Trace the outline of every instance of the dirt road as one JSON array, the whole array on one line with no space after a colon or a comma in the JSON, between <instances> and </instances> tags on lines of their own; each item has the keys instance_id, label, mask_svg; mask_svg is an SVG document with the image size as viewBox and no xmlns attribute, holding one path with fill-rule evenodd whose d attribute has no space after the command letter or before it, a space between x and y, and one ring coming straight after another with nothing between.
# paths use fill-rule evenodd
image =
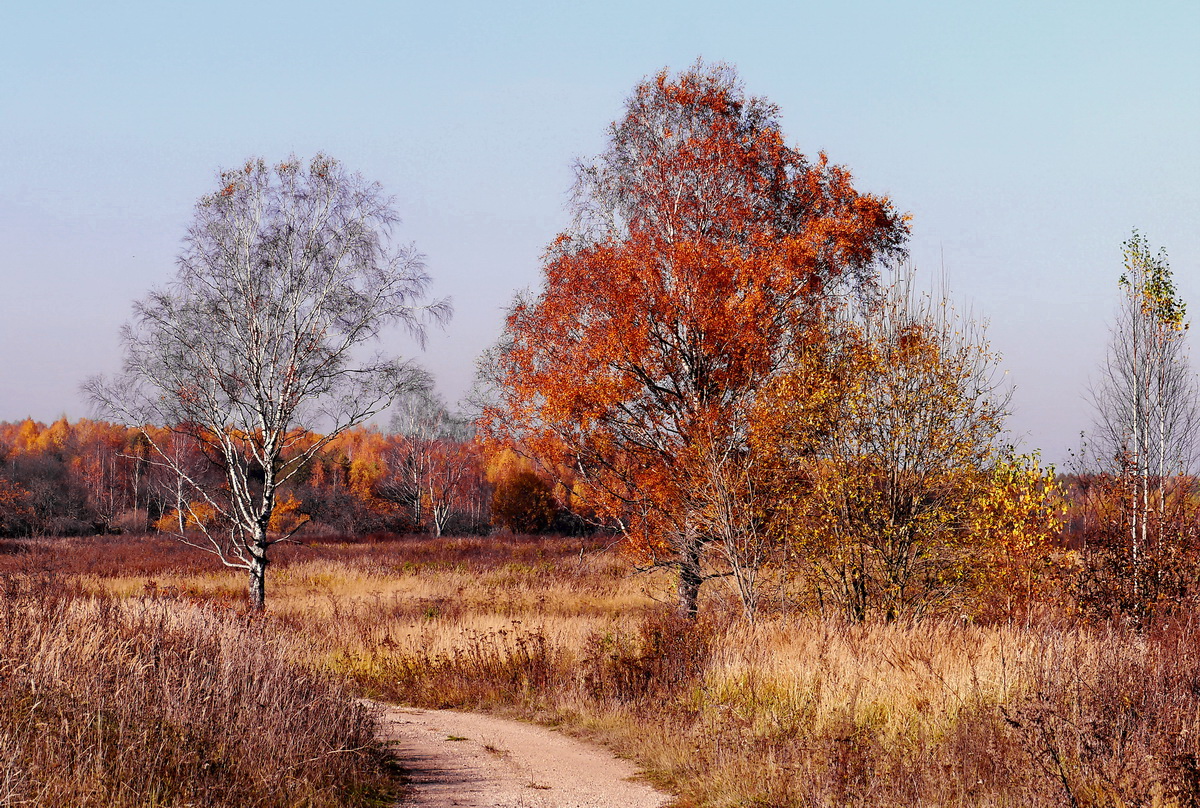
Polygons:
<instances>
[{"instance_id":1,"label":"dirt road","mask_svg":"<svg viewBox=\"0 0 1200 808\"><path fill-rule=\"evenodd\" d=\"M671 798L646 785L629 781L638 772L632 763L613 757L609 752L542 727L475 714L446 711L434 711L379 705L383 712L381 727L411 783L411 793L398 804L403 808L664 808Z\"/></svg>"}]
</instances>

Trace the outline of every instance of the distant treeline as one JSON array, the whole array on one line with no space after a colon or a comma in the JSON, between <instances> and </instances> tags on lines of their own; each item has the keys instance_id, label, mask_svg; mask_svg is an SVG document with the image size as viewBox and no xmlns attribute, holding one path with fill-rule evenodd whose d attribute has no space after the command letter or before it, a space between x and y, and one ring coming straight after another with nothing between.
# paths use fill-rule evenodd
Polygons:
<instances>
[{"instance_id":1,"label":"distant treeline","mask_svg":"<svg viewBox=\"0 0 1200 808\"><path fill-rule=\"evenodd\" d=\"M378 532L479 534L501 527L526 532L579 530L580 525L565 516L550 486L518 456L504 451L487 457L470 436L450 437L385 432L373 427L353 429L341 435L291 482L279 502L279 522L308 522L298 537L324 535L360 536ZM61 419L48 425L29 419L14 423L0 422L0 536L60 536L178 531L181 508L178 478L166 468L141 430L102 421ZM220 485L220 469L193 441L172 435L169 429L151 427L154 442L184 456L196 475Z\"/></svg>"}]
</instances>

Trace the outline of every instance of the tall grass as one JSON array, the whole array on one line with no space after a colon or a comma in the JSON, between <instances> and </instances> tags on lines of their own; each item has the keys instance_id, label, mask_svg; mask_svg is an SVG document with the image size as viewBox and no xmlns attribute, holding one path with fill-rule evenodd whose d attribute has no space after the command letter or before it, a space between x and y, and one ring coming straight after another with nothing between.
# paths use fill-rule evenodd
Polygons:
<instances>
[{"instance_id":1,"label":"tall grass","mask_svg":"<svg viewBox=\"0 0 1200 808\"><path fill-rule=\"evenodd\" d=\"M601 741L634 758L687 806L1163 806L1200 805L1200 627L1193 621L1159 622L1146 630L1045 615L1022 624L980 625L940 619L855 625L811 615L769 614L752 627L737 618L737 607L715 588L699 622L672 616L669 577L629 576L625 562L609 550L571 540L481 539L404 540L310 548L285 558L274 568L266 621L244 628L318 678L350 679L359 692L422 706L482 709L534 718ZM97 562L78 581L90 591L129 595L131 609L202 615L240 592L244 581L182 565L173 569L151 560L99 574ZM140 600L151 578L157 601Z\"/></svg>"},{"instance_id":2,"label":"tall grass","mask_svg":"<svg viewBox=\"0 0 1200 808\"><path fill-rule=\"evenodd\" d=\"M449 651L425 652L416 644L353 669L362 686L392 699L435 707L453 706L514 712L591 735L634 757L689 805L817 806L1138 806L1195 805L1200 799L1200 666L1196 662L1200 633L1193 625L1173 625L1144 637L1123 628L1044 625L984 628L947 622L859 626L812 618L772 622L752 628L720 622L689 624L663 611L630 619L622 628L594 633L576 648L554 643L540 629L480 634L463 628Z\"/></svg>"},{"instance_id":3,"label":"tall grass","mask_svg":"<svg viewBox=\"0 0 1200 808\"><path fill-rule=\"evenodd\" d=\"M77 806L335 806L384 804L389 786L380 751L374 746L372 717L340 688L288 659L297 655L284 638L261 623L178 602L86 596L65 582L46 575L10 574L0 578L0 805Z\"/></svg>"},{"instance_id":4,"label":"tall grass","mask_svg":"<svg viewBox=\"0 0 1200 808\"><path fill-rule=\"evenodd\" d=\"M280 577L305 607L278 606L281 617L316 641L325 664L354 678L365 692L416 705L497 710L566 726L633 755L688 805L823 806L1077 806L1194 805L1200 800L1196 761L1200 746L1200 628L1189 622L1161 623L1150 632L1048 616L1023 624L981 625L938 619L857 625L813 616L769 616L749 627L716 589L700 622L678 620L668 609L669 579L625 574L619 559L601 552L578 559L567 547L529 541L519 562L463 548L453 564L394 566L364 559L297 563ZM338 596L320 608L312 589L318 584ZM530 564L534 547L543 557Z\"/></svg>"}]
</instances>

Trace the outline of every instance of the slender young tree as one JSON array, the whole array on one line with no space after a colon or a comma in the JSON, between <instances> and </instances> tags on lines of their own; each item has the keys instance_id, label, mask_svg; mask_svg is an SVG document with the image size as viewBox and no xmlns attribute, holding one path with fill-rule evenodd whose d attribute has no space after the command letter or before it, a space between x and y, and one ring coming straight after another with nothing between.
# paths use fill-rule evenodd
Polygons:
<instances>
[{"instance_id":1,"label":"slender young tree","mask_svg":"<svg viewBox=\"0 0 1200 808\"><path fill-rule=\"evenodd\" d=\"M475 431L469 418L451 413L442 399L430 391L418 391L401 398L395 407L390 423L392 436L385 458L389 470L380 487L388 497L410 509L414 526L418 528L428 527L435 536L441 536L464 494L468 478L480 474L478 457L472 446Z\"/></svg>"},{"instance_id":2,"label":"slender young tree","mask_svg":"<svg viewBox=\"0 0 1200 808\"><path fill-rule=\"evenodd\" d=\"M1123 246L1124 270L1119 280L1121 297L1100 379L1090 390L1095 412L1093 441L1101 470L1116 475L1125 493L1124 516L1135 596L1142 587L1145 556L1160 539L1166 522L1167 502L1172 487L1192 471L1196 455L1196 430L1200 423L1200 400L1188 357L1186 307L1177 291L1165 252L1153 253L1147 239L1135 230Z\"/></svg>"},{"instance_id":3,"label":"slender young tree","mask_svg":"<svg viewBox=\"0 0 1200 808\"><path fill-rule=\"evenodd\" d=\"M517 301L498 350L499 396L484 413L488 435L539 459L547 469L571 469L593 507L623 530L644 561L677 570L679 608L695 616L701 583L730 570L710 565L718 524L740 542L744 510L726 508L719 519L711 512L723 486L746 475L730 465L746 462L747 417L757 394L806 335L813 308L826 298L872 282L877 261L900 254L908 226L887 199L857 192L847 171L820 158L812 162L785 144L773 103L746 95L732 67L699 63L677 76L664 71L638 84L609 133L608 147L597 159L577 166L573 225L548 248L542 289L535 299Z\"/></svg>"},{"instance_id":4,"label":"slender young tree","mask_svg":"<svg viewBox=\"0 0 1200 808\"><path fill-rule=\"evenodd\" d=\"M386 407L398 394L428 386L427 374L408 362L363 351L387 326L400 325L422 340L426 323L449 315L448 303L421 304L429 281L420 255L411 247L395 247L389 238L398 218L379 186L347 171L338 161L320 154L305 165L293 158L271 168L260 159L219 174L217 190L198 201L173 281L135 304L133 318L123 329L124 373L112 380L96 378L85 385L98 409L127 424L140 427L160 463L174 473L179 484L179 539L214 553L224 564L248 571L250 603L258 610L265 604L265 574L272 545L289 537L271 530L280 488L334 437ZM158 424L194 443L220 474L217 485L189 465L150 426Z\"/></svg>"}]
</instances>

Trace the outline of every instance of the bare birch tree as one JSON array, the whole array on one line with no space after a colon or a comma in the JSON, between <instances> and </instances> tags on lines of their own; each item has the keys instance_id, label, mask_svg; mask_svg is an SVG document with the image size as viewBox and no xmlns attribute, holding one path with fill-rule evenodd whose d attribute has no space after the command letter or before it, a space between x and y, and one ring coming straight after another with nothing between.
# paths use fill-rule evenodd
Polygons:
<instances>
[{"instance_id":1,"label":"bare birch tree","mask_svg":"<svg viewBox=\"0 0 1200 808\"><path fill-rule=\"evenodd\" d=\"M1125 513L1134 591L1138 593L1145 554L1161 532L1170 486L1191 472L1196 456L1195 430L1200 424L1200 405L1195 378L1189 363L1186 341L1186 307L1176 290L1165 252L1152 253L1147 239L1136 231L1124 245L1124 271L1119 280L1122 295L1099 380L1090 391L1095 411L1093 443L1100 468L1120 478L1125 494Z\"/></svg>"},{"instance_id":2,"label":"bare birch tree","mask_svg":"<svg viewBox=\"0 0 1200 808\"><path fill-rule=\"evenodd\" d=\"M478 466L477 458L468 445L475 434L470 419L452 414L438 395L423 390L404 396L398 403L390 423L390 430L401 438L388 450L389 474L381 485L392 499L410 508L415 526L421 528L427 522L435 536L442 535L459 501L463 482Z\"/></svg>"},{"instance_id":3,"label":"bare birch tree","mask_svg":"<svg viewBox=\"0 0 1200 808\"><path fill-rule=\"evenodd\" d=\"M85 386L99 411L141 428L161 463L178 477L185 514L177 538L215 554L226 565L248 571L250 603L258 610L265 604L265 574L271 546L291 536L272 529L279 489L334 437L388 406L398 394L428 386L427 374L409 362L365 351L385 327L398 325L423 342L426 323L449 316L447 301L422 304L429 281L420 255L412 246L394 246L389 236L399 219L381 188L320 154L304 165L294 157L272 168L257 158L237 169L220 172L218 190L199 199L173 281L134 304L133 318L122 330L124 373L113 379L93 378ZM222 474L216 486L179 462L171 447L159 445L149 425L160 424L196 443Z\"/></svg>"}]
</instances>

